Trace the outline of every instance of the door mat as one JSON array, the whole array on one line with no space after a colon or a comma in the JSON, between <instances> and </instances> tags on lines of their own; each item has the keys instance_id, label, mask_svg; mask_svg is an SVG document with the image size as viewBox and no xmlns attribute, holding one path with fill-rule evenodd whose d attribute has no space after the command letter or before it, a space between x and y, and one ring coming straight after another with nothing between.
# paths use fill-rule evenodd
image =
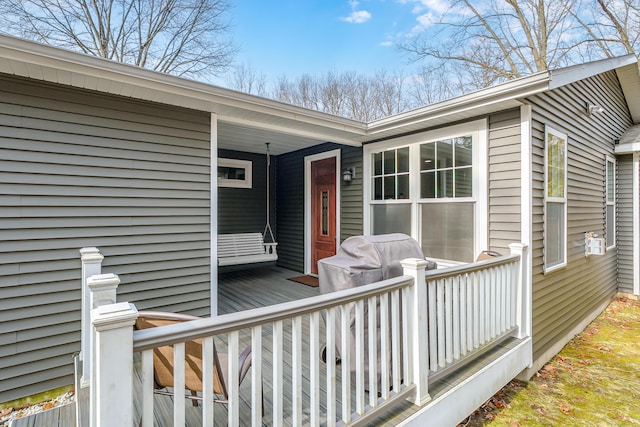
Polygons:
<instances>
[{"instance_id":1,"label":"door mat","mask_svg":"<svg viewBox=\"0 0 640 427\"><path fill-rule=\"evenodd\" d=\"M305 275L301 276L295 277L287 279L289 280L309 286L314 287L318 287L319 285L318 278L310 275Z\"/></svg>"}]
</instances>

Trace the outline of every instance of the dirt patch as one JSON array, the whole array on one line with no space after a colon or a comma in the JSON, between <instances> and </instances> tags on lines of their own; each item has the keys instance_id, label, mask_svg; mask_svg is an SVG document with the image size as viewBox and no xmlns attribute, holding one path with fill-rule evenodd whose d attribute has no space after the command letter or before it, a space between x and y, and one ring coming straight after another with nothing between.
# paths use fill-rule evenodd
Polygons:
<instances>
[{"instance_id":1,"label":"dirt patch","mask_svg":"<svg viewBox=\"0 0 640 427\"><path fill-rule=\"evenodd\" d=\"M580 334L564 347L562 351L540 370L528 384L513 380L458 426L526 426L530 425L549 426L599 426L640 425L640 346L637 341L640 334L640 302L622 298L615 301L593 322Z\"/></svg>"}]
</instances>

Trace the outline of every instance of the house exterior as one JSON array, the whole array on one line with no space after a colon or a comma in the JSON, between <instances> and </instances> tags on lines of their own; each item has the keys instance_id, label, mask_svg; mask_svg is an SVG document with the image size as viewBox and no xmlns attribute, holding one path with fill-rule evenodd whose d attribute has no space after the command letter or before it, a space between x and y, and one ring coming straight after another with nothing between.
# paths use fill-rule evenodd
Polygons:
<instances>
[{"instance_id":1,"label":"house exterior","mask_svg":"<svg viewBox=\"0 0 640 427\"><path fill-rule=\"evenodd\" d=\"M530 377L608 304L618 292L640 296L640 174L636 123L640 122L640 80L636 57L625 56L538 74L370 123L360 123L245 94L69 52L0 35L0 217L0 326L0 402L72 383L71 355L80 348L80 272L78 248L98 246L105 256L103 270L121 276L117 300L134 302L139 309L156 309L215 317L217 309L217 235L264 231L266 212L266 141L271 151L269 217L278 243L279 266L304 273L313 273L317 236L312 235L314 177L322 162L331 189L319 190L336 212L326 220L335 246L352 235L403 232L419 240L427 256L444 265L471 262L484 249L508 255L510 242L529 245L527 275L533 288L533 364L521 377ZM605 237L606 253L585 256L585 232ZM213 174L224 170L220 186ZM342 179L348 169L351 180Z\"/></svg>"}]
</instances>

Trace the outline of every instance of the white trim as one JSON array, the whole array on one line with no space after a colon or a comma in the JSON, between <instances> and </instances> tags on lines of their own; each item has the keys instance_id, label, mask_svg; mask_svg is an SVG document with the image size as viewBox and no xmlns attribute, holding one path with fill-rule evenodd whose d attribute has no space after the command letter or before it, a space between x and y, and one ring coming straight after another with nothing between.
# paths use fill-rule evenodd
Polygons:
<instances>
[{"instance_id":1,"label":"white trim","mask_svg":"<svg viewBox=\"0 0 640 427\"><path fill-rule=\"evenodd\" d=\"M245 188L251 189L253 183L252 176L252 161L226 158L218 158L218 163L217 168L221 167L227 167L240 169L244 169L245 173L245 178L242 180L235 179L217 178L218 187Z\"/></svg>"},{"instance_id":2,"label":"white trim","mask_svg":"<svg viewBox=\"0 0 640 427\"><path fill-rule=\"evenodd\" d=\"M607 225L609 221L607 214L608 210L608 206L613 206L613 217L612 219L614 227L613 240L613 245L607 245L606 249L609 250L615 248L617 244L617 238L616 234L617 230L617 216L616 212L617 208L617 199L616 195L617 187L617 163L614 157L606 155L605 160L605 229L603 234L605 235L605 244L609 237L607 234ZM613 201L609 202L608 181L609 176L608 173L608 164L613 163Z\"/></svg>"},{"instance_id":3,"label":"white trim","mask_svg":"<svg viewBox=\"0 0 640 427\"><path fill-rule=\"evenodd\" d=\"M363 233L368 236L372 233L371 214L371 206L379 204L406 204L410 202L413 206L412 215L411 234L414 239L421 241L419 222L420 205L427 200L421 198L418 190L420 181L419 170L420 144L448 138L452 138L471 134L473 138L473 197L449 199L428 199L428 203L475 202L474 215L475 219L474 230L474 249L475 255L488 248L488 123L487 118L470 122L430 131L423 132L376 143L364 145L363 150ZM409 146L410 156L410 195L409 199L387 200L371 200L371 182L372 174L371 153L400 148Z\"/></svg>"},{"instance_id":4,"label":"white trim","mask_svg":"<svg viewBox=\"0 0 640 427\"><path fill-rule=\"evenodd\" d=\"M461 422L476 409L489 399L506 384L514 378L531 363L532 353L532 338L526 338L512 349L503 355L487 363L463 381L453 386L446 391L435 396L434 399L417 409L417 411L396 425L400 427L445 426L455 426Z\"/></svg>"},{"instance_id":5,"label":"white trim","mask_svg":"<svg viewBox=\"0 0 640 427\"><path fill-rule=\"evenodd\" d=\"M640 152L633 152L633 167L632 190L633 212L633 223L632 227L633 231L632 247L633 265L633 293L640 296Z\"/></svg>"},{"instance_id":6,"label":"white trim","mask_svg":"<svg viewBox=\"0 0 640 427\"><path fill-rule=\"evenodd\" d=\"M218 184L215 178L218 174L210 173L210 264L210 313L211 317L217 316L218 300L218 276L217 245L218 240L217 236L218 224ZM217 171L218 161L218 119L217 114L211 112L210 119L210 171Z\"/></svg>"},{"instance_id":7,"label":"white trim","mask_svg":"<svg viewBox=\"0 0 640 427\"><path fill-rule=\"evenodd\" d=\"M341 208L340 204L341 194L341 149L337 149L303 157L304 158L304 274L311 274L311 163L315 161L335 157L336 161L336 249L340 243L340 228Z\"/></svg>"},{"instance_id":8,"label":"white trim","mask_svg":"<svg viewBox=\"0 0 640 427\"><path fill-rule=\"evenodd\" d=\"M635 142L637 143L632 143L620 144L615 146L615 154L628 154L640 151L640 142Z\"/></svg>"},{"instance_id":9,"label":"white trim","mask_svg":"<svg viewBox=\"0 0 640 427\"><path fill-rule=\"evenodd\" d=\"M523 289L528 289L529 293L528 297L530 307L532 296L531 292L533 279L532 267L533 263L533 251L532 247L533 237L533 195L532 162L532 109L531 105L524 105L520 108L521 130L521 207L521 242L529 247L526 252L527 260L523 279L528 281L527 286L523 285ZM531 324L531 318L529 314L528 323L525 328L525 333L530 336L532 335Z\"/></svg>"},{"instance_id":10,"label":"white trim","mask_svg":"<svg viewBox=\"0 0 640 427\"><path fill-rule=\"evenodd\" d=\"M544 140L544 222L543 226L544 232L544 257L543 266L545 274L550 273L559 269L566 267L568 262L567 258L568 250L568 197L568 152L569 140L567 134L559 131L550 126L545 125ZM564 238L563 257L562 262L547 268L547 240L548 234L546 229L547 219L547 203L562 203L564 207ZM564 165L564 197L548 197L548 152L547 148L548 140L548 135L551 133L558 137L563 138L565 142Z\"/></svg>"},{"instance_id":11,"label":"white trim","mask_svg":"<svg viewBox=\"0 0 640 427\"><path fill-rule=\"evenodd\" d=\"M524 105L520 108L521 120L521 214L521 242L531 247L532 241L532 215L533 209L532 196L533 192L532 171L532 143L531 138L532 110L531 105ZM529 250L529 256L534 251Z\"/></svg>"}]
</instances>

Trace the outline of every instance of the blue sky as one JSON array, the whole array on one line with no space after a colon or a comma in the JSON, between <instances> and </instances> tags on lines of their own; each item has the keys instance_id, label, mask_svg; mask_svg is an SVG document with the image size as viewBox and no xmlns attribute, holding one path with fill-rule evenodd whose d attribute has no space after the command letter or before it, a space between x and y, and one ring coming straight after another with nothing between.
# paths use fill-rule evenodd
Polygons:
<instances>
[{"instance_id":1,"label":"blue sky","mask_svg":"<svg viewBox=\"0 0 640 427\"><path fill-rule=\"evenodd\" d=\"M393 46L393 41L415 31L421 20L438 7L440 0L283 0L261 1L237 0L233 4L232 14L233 37L240 50L236 58L236 63L249 64L257 73L264 73L271 82L283 75L293 79L304 73L319 75L331 70L336 72L353 71L368 74L380 69L409 71L414 65L409 65L406 58Z\"/></svg>"}]
</instances>

